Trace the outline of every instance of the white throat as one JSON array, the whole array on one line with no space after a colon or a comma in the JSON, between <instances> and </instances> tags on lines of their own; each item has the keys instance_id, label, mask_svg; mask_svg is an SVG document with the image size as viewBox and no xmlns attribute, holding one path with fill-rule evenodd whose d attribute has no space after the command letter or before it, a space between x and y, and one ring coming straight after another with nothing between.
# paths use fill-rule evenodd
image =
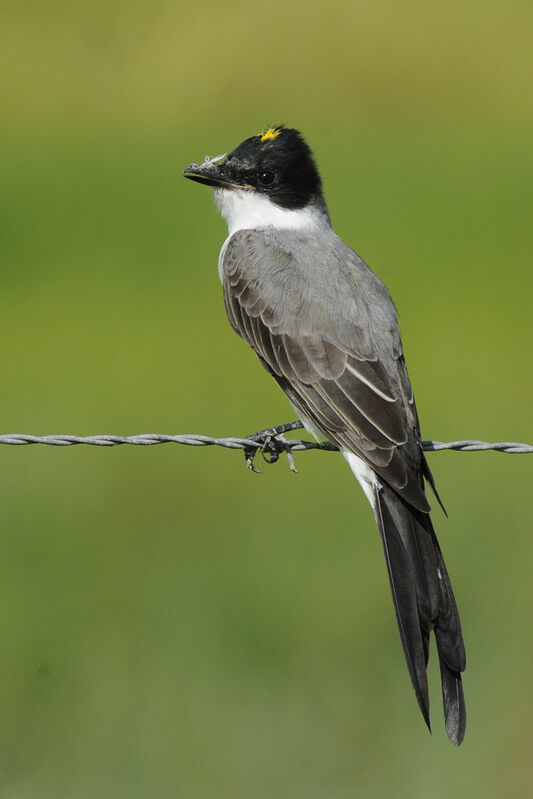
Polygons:
<instances>
[{"instance_id":1,"label":"white throat","mask_svg":"<svg viewBox=\"0 0 533 799\"><path fill-rule=\"evenodd\" d=\"M216 189L214 193L217 206L228 226L229 236L241 229L259 229L267 227L271 227L296 230L303 229L311 230L328 224L327 216L317 207L311 206L295 210L285 209L275 204L266 196L251 190L238 190Z\"/></svg>"}]
</instances>

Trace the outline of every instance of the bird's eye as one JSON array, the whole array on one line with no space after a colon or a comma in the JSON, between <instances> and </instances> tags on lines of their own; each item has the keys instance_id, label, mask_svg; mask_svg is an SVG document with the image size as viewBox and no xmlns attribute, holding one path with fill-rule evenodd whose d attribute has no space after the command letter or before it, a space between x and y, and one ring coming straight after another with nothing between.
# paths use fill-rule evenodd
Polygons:
<instances>
[{"instance_id":1,"label":"bird's eye","mask_svg":"<svg viewBox=\"0 0 533 799\"><path fill-rule=\"evenodd\" d=\"M274 182L275 176L273 172L269 171L264 171L258 174L258 179L261 184L266 186L270 185Z\"/></svg>"}]
</instances>

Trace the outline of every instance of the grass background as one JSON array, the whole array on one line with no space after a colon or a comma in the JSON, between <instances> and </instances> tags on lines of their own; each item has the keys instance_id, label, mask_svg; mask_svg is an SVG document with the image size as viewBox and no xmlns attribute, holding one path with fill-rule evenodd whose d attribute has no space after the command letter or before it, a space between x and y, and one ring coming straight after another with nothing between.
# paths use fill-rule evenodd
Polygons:
<instances>
[{"instance_id":1,"label":"grass background","mask_svg":"<svg viewBox=\"0 0 533 799\"><path fill-rule=\"evenodd\" d=\"M215 262L225 231L206 190L179 177L188 162L228 150L269 123L284 122L303 129L318 158L335 227L385 281L399 306L405 349L426 437L531 440L531 224L533 177L532 9L526 2L299 2L256 5L236 2L5 2L0 11L1 239L2 432L164 432L239 435L292 417L286 400L226 322ZM298 477L279 464L254 477L235 452L168 447L142 449L4 448L0 455L0 796L11 799L232 798L523 797L531 786L530 730L531 708L531 463L526 456L442 453L429 457L451 518L434 515L462 614L469 660L465 680L469 717L466 743L456 751L444 736L435 658L431 664L434 736L425 731L403 662L379 540L365 499L340 457L314 453L297 455Z\"/></svg>"}]
</instances>

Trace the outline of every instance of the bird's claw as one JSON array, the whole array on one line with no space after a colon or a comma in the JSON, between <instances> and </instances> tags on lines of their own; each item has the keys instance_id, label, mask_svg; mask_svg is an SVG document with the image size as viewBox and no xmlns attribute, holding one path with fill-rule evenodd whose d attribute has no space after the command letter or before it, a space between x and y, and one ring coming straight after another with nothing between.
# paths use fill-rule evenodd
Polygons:
<instances>
[{"instance_id":1,"label":"bird's claw","mask_svg":"<svg viewBox=\"0 0 533 799\"><path fill-rule=\"evenodd\" d=\"M297 472L292 454L290 450L286 445L286 441L282 433L287 429L287 425L262 430L246 437L248 439L257 442L257 446L244 447L244 451L246 466L255 473L262 473L254 466L254 460L259 450L265 462L271 464L278 461L281 453L286 452L291 470Z\"/></svg>"},{"instance_id":2,"label":"bird's claw","mask_svg":"<svg viewBox=\"0 0 533 799\"><path fill-rule=\"evenodd\" d=\"M247 468L257 474L261 474L261 471L256 468L253 462L255 457L257 453L258 448L250 446L251 447L245 447L244 450L245 460Z\"/></svg>"}]
</instances>

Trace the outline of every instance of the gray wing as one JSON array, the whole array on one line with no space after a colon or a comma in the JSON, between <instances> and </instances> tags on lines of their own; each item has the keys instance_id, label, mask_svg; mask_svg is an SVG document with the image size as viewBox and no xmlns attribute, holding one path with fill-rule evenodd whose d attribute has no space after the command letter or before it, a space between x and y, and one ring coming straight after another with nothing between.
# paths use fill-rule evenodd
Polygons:
<instances>
[{"instance_id":1,"label":"gray wing","mask_svg":"<svg viewBox=\"0 0 533 799\"><path fill-rule=\"evenodd\" d=\"M424 494L422 475L427 468L421 448L418 420L403 356L395 308L386 288L359 257L330 230L310 238L295 232L284 235L273 230L258 231L242 230L232 236L221 259L225 303L229 321L236 332L247 341L305 419L341 449L355 453L374 469L404 500L425 513L431 509Z\"/></svg>"}]
</instances>

